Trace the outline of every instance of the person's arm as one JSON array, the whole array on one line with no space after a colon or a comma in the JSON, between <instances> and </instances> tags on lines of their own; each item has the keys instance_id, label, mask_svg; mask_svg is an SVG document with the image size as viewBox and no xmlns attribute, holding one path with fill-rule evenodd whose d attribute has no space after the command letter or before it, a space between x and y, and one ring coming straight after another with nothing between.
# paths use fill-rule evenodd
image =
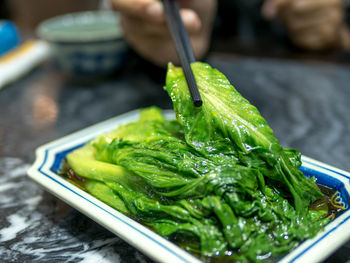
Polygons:
<instances>
[{"instance_id":1,"label":"person's arm","mask_svg":"<svg viewBox=\"0 0 350 263\"><path fill-rule=\"evenodd\" d=\"M310 50L322 50L338 48L343 49L350 50L350 34L349 29L345 22L345 18L344 14L345 10L342 0L265 0L262 11L263 15L269 19L280 19L284 24L293 43L298 47Z\"/></svg>"},{"instance_id":2,"label":"person's arm","mask_svg":"<svg viewBox=\"0 0 350 263\"><path fill-rule=\"evenodd\" d=\"M110 0L113 8L121 13L121 24L123 28L126 39L135 51L148 60L159 66L164 66L170 61L178 64L178 60L175 50L169 31L168 31L164 15L162 3L160 0ZM196 58L200 59L204 56L208 49L211 33L216 11L217 0L184 0L180 2L181 8L181 15L190 37Z\"/></svg>"},{"instance_id":3,"label":"person's arm","mask_svg":"<svg viewBox=\"0 0 350 263\"><path fill-rule=\"evenodd\" d=\"M61 0L57 1L37 0L32 1L20 0L8 0L4 2L6 3L10 15L9 19L13 21L19 29L23 35L28 35L29 37L33 35L33 32L40 22L52 17L55 16L73 12L77 12L91 10L95 10L98 6L98 0Z\"/></svg>"}]
</instances>

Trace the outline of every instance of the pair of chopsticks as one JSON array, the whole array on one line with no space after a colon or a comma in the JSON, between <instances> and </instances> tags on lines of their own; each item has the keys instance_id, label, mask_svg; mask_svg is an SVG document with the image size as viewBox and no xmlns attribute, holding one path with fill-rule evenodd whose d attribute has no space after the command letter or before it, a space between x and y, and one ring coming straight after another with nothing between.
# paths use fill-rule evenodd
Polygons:
<instances>
[{"instance_id":1,"label":"pair of chopsticks","mask_svg":"<svg viewBox=\"0 0 350 263\"><path fill-rule=\"evenodd\" d=\"M177 0L163 0L164 8L165 13L168 26L175 45L176 51L180 59L181 66L183 67L184 72L193 102L196 107L200 107L202 105L202 101L190 64L195 61L195 59L188 35L180 15L180 9Z\"/></svg>"}]
</instances>

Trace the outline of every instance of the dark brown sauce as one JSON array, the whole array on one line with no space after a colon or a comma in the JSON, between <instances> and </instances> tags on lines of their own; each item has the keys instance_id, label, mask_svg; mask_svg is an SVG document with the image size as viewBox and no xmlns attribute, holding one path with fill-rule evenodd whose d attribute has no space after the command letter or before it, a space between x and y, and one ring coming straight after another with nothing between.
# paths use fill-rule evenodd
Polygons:
<instances>
[{"instance_id":1,"label":"dark brown sauce","mask_svg":"<svg viewBox=\"0 0 350 263\"><path fill-rule=\"evenodd\" d=\"M328 210L328 214L327 217L328 217L332 220L341 214L346 208L347 207L342 207L338 205L334 202L334 198L339 192L335 189L328 186L322 185L318 185L318 186L320 190L324 195L324 196L314 202L310 205L310 209L313 210Z\"/></svg>"},{"instance_id":2,"label":"dark brown sauce","mask_svg":"<svg viewBox=\"0 0 350 263\"><path fill-rule=\"evenodd\" d=\"M85 191L86 191L86 189L85 185L86 179L78 175L70 168L68 163L66 162L68 161L64 161L63 164L63 166L60 174L63 176L73 184L78 187Z\"/></svg>"}]
</instances>

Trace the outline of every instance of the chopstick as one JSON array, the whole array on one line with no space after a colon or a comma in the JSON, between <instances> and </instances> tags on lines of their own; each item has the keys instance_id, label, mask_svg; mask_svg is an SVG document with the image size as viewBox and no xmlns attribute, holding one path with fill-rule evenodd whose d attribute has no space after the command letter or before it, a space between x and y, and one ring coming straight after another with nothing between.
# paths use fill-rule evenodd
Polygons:
<instances>
[{"instance_id":1,"label":"chopstick","mask_svg":"<svg viewBox=\"0 0 350 263\"><path fill-rule=\"evenodd\" d=\"M165 14L168 26L174 42L176 50L183 68L186 79L192 99L193 103L196 107L200 107L202 104L202 100L190 65L195 59L188 35L181 18L180 13L180 9L177 0L163 0Z\"/></svg>"}]
</instances>

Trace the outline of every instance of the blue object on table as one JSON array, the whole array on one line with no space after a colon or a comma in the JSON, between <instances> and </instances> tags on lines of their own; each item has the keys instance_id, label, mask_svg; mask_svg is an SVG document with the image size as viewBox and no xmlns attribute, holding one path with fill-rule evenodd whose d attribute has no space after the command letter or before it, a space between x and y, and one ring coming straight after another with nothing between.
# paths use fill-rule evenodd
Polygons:
<instances>
[{"instance_id":1,"label":"blue object on table","mask_svg":"<svg viewBox=\"0 0 350 263\"><path fill-rule=\"evenodd\" d=\"M6 52L16 47L20 43L20 39L17 28L16 28L15 24L9 21L5 20L0 20L0 56L4 55Z\"/></svg>"}]
</instances>

